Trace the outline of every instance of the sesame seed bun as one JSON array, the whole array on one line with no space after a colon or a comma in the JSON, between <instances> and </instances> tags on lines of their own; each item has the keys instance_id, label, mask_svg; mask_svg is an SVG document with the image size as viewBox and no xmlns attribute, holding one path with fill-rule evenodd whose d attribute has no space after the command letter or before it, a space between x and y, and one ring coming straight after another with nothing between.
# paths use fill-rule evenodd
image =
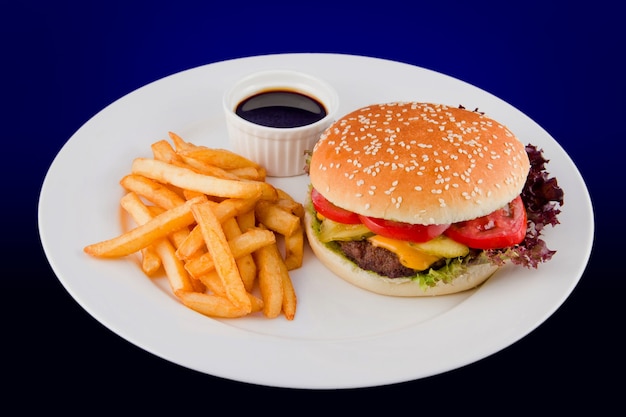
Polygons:
<instances>
[{"instance_id":1,"label":"sesame seed bun","mask_svg":"<svg viewBox=\"0 0 626 417\"><path fill-rule=\"evenodd\" d=\"M494 264L486 263L469 266L464 272L448 283L439 280L435 286L422 288L418 281L407 278L389 278L360 268L354 263L341 254L332 250L317 238L313 226L313 214L307 210L305 214L305 230L309 244L317 258L332 272L339 277L355 286L371 292L383 295L405 297L438 296L452 294L472 289L480 285L493 275L500 268Z\"/></svg>"},{"instance_id":2,"label":"sesame seed bun","mask_svg":"<svg viewBox=\"0 0 626 417\"><path fill-rule=\"evenodd\" d=\"M373 105L358 109L339 119L325 131L315 146L311 156L309 171L311 184L327 199L338 206L362 215L415 224L448 224L484 216L504 206L520 194L526 181L530 166L524 145L503 125L477 112L439 104L412 102L396 102Z\"/></svg>"}]
</instances>

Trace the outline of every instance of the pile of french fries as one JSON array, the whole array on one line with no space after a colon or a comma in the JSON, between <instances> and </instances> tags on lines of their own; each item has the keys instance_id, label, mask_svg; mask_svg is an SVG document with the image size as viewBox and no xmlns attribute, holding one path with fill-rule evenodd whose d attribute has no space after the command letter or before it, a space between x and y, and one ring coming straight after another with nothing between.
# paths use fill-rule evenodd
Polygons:
<instances>
[{"instance_id":1,"label":"pile of french fries","mask_svg":"<svg viewBox=\"0 0 626 417\"><path fill-rule=\"evenodd\" d=\"M289 272L302 266L304 241L302 225L304 208L288 194L265 181L266 172L263 167L231 151L198 146L184 140L175 133L168 132L172 143L164 139L153 143L151 147L153 158L137 158L132 162L131 172L119 181L125 192L119 203L132 219L134 226L112 238L85 246L84 252L98 258L116 258L139 254L141 268L148 277L156 276L163 270L173 293L186 306L209 317L234 318L260 312L267 318L275 318L283 314L289 321L295 318L297 298Z\"/></svg>"}]
</instances>

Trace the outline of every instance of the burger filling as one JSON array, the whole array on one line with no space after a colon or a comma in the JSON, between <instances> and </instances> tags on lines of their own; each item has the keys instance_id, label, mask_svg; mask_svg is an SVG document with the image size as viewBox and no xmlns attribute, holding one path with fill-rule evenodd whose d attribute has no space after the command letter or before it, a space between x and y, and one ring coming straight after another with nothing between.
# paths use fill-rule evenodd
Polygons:
<instances>
[{"instance_id":1,"label":"burger filling","mask_svg":"<svg viewBox=\"0 0 626 417\"><path fill-rule=\"evenodd\" d=\"M500 210L483 217L450 225L413 225L365 217L344 210L327 201L315 189L311 189L311 204L309 208L315 215L316 222L314 226L320 239L332 249L340 252L361 268L390 278L409 277L419 280L422 285L430 286L441 280L447 282L459 274L469 265L489 262L500 266L508 261L527 267L537 267L539 263L549 260L554 254L540 237L542 229L548 224L553 226L558 224L557 216L563 203L563 192L554 178L549 178L542 152L532 145L526 145L531 167L522 194Z\"/></svg>"},{"instance_id":2,"label":"burger filling","mask_svg":"<svg viewBox=\"0 0 626 417\"><path fill-rule=\"evenodd\" d=\"M339 247L346 257L356 263L360 268L378 273L379 275L386 276L391 278L404 277L415 275L415 270L405 266L401 263L397 254L385 248L375 246L366 240L356 240L354 241L339 242Z\"/></svg>"}]
</instances>

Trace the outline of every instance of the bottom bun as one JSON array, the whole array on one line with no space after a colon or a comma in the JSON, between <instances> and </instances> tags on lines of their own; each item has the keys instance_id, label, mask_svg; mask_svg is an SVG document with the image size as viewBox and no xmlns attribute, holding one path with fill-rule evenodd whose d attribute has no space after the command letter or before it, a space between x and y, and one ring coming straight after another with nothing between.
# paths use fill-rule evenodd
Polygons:
<instances>
[{"instance_id":1,"label":"bottom bun","mask_svg":"<svg viewBox=\"0 0 626 417\"><path fill-rule=\"evenodd\" d=\"M346 281L356 286L372 292L384 295L408 297L429 296L436 296L457 293L474 288L486 281L500 267L488 263L469 266L465 272L448 283L440 281L434 286L425 288L420 287L419 282L406 278L388 278L366 270L362 269L344 256L330 249L318 239L312 227L313 221L311 214L308 210L305 214L305 229L310 246L318 259L335 274Z\"/></svg>"}]
</instances>

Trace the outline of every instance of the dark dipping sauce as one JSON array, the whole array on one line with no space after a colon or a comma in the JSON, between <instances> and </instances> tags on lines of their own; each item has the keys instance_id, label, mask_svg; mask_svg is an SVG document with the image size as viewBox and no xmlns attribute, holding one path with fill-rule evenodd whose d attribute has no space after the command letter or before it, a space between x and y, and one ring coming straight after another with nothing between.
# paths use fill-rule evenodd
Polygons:
<instances>
[{"instance_id":1,"label":"dark dipping sauce","mask_svg":"<svg viewBox=\"0 0 626 417\"><path fill-rule=\"evenodd\" d=\"M250 97L239 103L236 109L236 114L246 120L259 125L278 128L291 128L309 125L314 123L324 118L327 114L326 110L320 102L313 98L300 93L286 90L273 90L259 93Z\"/></svg>"}]
</instances>

